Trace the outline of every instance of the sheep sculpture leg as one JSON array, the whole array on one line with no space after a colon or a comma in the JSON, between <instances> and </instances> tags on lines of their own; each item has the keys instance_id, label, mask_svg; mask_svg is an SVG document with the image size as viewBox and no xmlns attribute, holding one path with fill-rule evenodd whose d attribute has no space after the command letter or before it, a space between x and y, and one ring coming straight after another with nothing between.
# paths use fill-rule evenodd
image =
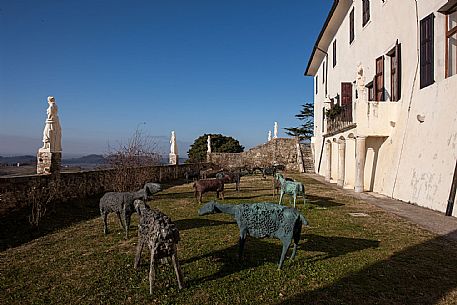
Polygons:
<instances>
[{"instance_id":1,"label":"sheep sculpture leg","mask_svg":"<svg viewBox=\"0 0 457 305\"><path fill-rule=\"evenodd\" d=\"M247 234L247 230L243 229L245 230L240 231L239 246L239 259L241 260L243 257L244 247Z\"/></svg>"},{"instance_id":2,"label":"sheep sculpture leg","mask_svg":"<svg viewBox=\"0 0 457 305\"><path fill-rule=\"evenodd\" d=\"M152 285L155 280L155 266L154 253L152 249L151 248L150 262L149 279L149 284L150 294L152 294Z\"/></svg>"},{"instance_id":3,"label":"sheep sculpture leg","mask_svg":"<svg viewBox=\"0 0 457 305\"><path fill-rule=\"evenodd\" d=\"M102 218L103 218L104 226L104 233L105 235L108 234L107 218L108 213L106 212L101 212Z\"/></svg>"},{"instance_id":4,"label":"sheep sculpture leg","mask_svg":"<svg viewBox=\"0 0 457 305\"><path fill-rule=\"evenodd\" d=\"M143 240L139 240L137 246L135 258L134 265L134 269L138 269L138 268L140 264L141 257L141 253L143 249L145 242Z\"/></svg>"},{"instance_id":5,"label":"sheep sculpture leg","mask_svg":"<svg viewBox=\"0 0 457 305\"><path fill-rule=\"evenodd\" d=\"M183 289L184 287L183 275L180 266L179 261L177 257L177 252L175 252L172 256L172 261L176 275L179 289Z\"/></svg>"},{"instance_id":6,"label":"sheep sculpture leg","mask_svg":"<svg viewBox=\"0 0 457 305\"><path fill-rule=\"evenodd\" d=\"M282 240L281 238L282 244L282 251L279 263L279 265L278 269L281 269L283 265L284 260L291 242L290 238L283 238Z\"/></svg>"}]
</instances>

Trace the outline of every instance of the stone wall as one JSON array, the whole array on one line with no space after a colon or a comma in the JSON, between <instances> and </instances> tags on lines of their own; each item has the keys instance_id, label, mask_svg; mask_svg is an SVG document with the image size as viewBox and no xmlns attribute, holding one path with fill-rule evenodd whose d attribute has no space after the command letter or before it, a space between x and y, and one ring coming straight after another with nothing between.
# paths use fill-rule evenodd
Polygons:
<instances>
[{"instance_id":1,"label":"stone wall","mask_svg":"<svg viewBox=\"0 0 457 305\"><path fill-rule=\"evenodd\" d=\"M35 200L47 200L50 198L54 201L62 202L73 199L84 198L100 195L109 191L113 191L111 180L116 171L110 168L105 170L98 170L68 173L63 173L52 175L33 175L14 177L0 177L0 215L6 214L13 210L29 206ZM145 182L167 182L182 178L187 170L197 171L204 167L208 164L185 164L183 165L155 166L138 168L137 172L141 177L145 177L144 181L138 187L139 190Z\"/></svg>"},{"instance_id":2,"label":"stone wall","mask_svg":"<svg viewBox=\"0 0 457 305\"><path fill-rule=\"evenodd\" d=\"M260 145L241 153L210 153L207 160L224 168L230 168L247 166L248 167L261 167L270 166L275 163L281 164L286 166L286 170L293 171L298 171L296 139L292 138L276 138L265 144ZM305 169L313 169L312 158L308 152L309 148L309 144L301 144L302 155L304 159ZM311 161L311 166L309 165Z\"/></svg>"}]
</instances>

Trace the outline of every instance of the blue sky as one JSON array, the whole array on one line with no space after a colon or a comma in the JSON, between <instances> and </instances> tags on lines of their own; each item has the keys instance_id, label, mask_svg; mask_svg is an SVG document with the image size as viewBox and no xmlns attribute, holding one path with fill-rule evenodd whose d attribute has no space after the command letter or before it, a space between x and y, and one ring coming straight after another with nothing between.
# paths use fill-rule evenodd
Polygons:
<instances>
[{"instance_id":1,"label":"blue sky","mask_svg":"<svg viewBox=\"0 0 457 305\"><path fill-rule=\"evenodd\" d=\"M333 1L281 1L277 0L245 1L113 1L80 0L76 1L16 0L0 2L0 153L35 153L40 146L46 113L48 95L54 96L59 107L64 153L101 153L106 151L107 143L126 140L138 126L146 133L159 139L168 139L172 130L176 131L180 156L186 155L185 147L204 133L220 133L238 139L242 145L249 148L264 142L275 121L279 122L279 136L286 136L282 128L298 126L299 122L294 117L305 101L312 102L312 78L302 76L312 49Z\"/></svg>"}]
</instances>

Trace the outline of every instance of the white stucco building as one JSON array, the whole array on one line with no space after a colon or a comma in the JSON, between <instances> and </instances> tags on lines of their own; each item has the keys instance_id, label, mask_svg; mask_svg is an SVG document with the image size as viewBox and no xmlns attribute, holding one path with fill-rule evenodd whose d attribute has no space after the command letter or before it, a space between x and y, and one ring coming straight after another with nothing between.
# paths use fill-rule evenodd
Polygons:
<instances>
[{"instance_id":1,"label":"white stucco building","mask_svg":"<svg viewBox=\"0 0 457 305\"><path fill-rule=\"evenodd\" d=\"M328 17L318 37L304 75L314 76L314 136L312 140L316 173L345 188L353 188L357 192L372 191L452 215L457 217L457 206L451 211L456 192L452 192L457 155L457 0L335 0Z\"/></svg>"}]
</instances>

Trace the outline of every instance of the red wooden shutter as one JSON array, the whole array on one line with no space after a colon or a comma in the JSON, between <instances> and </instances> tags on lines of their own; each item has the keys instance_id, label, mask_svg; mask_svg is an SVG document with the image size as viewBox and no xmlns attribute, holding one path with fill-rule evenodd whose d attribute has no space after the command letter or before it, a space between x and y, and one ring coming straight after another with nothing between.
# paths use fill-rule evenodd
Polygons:
<instances>
[{"instance_id":1,"label":"red wooden shutter","mask_svg":"<svg viewBox=\"0 0 457 305\"><path fill-rule=\"evenodd\" d=\"M375 100L378 101L384 101L384 56L382 56L376 59L376 73L374 82L375 84Z\"/></svg>"},{"instance_id":2,"label":"red wooden shutter","mask_svg":"<svg viewBox=\"0 0 457 305\"><path fill-rule=\"evenodd\" d=\"M431 14L420 21L420 88L423 88L433 83L434 81L434 16L435 15Z\"/></svg>"},{"instance_id":3,"label":"red wooden shutter","mask_svg":"<svg viewBox=\"0 0 457 305\"><path fill-rule=\"evenodd\" d=\"M391 101L398 101L401 97L401 45L397 43L391 58Z\"/></svg>"},{"instance_id":4,"label":"red wooden shutter","mask_svg":"<svg viewBox=\"0 0 457 305\"><path fill-rule=\"evenodd\" d=\"M352 83L348 82L342 82L341 85L341 106L352 104Z\"/></svg>"}]
</instances>

